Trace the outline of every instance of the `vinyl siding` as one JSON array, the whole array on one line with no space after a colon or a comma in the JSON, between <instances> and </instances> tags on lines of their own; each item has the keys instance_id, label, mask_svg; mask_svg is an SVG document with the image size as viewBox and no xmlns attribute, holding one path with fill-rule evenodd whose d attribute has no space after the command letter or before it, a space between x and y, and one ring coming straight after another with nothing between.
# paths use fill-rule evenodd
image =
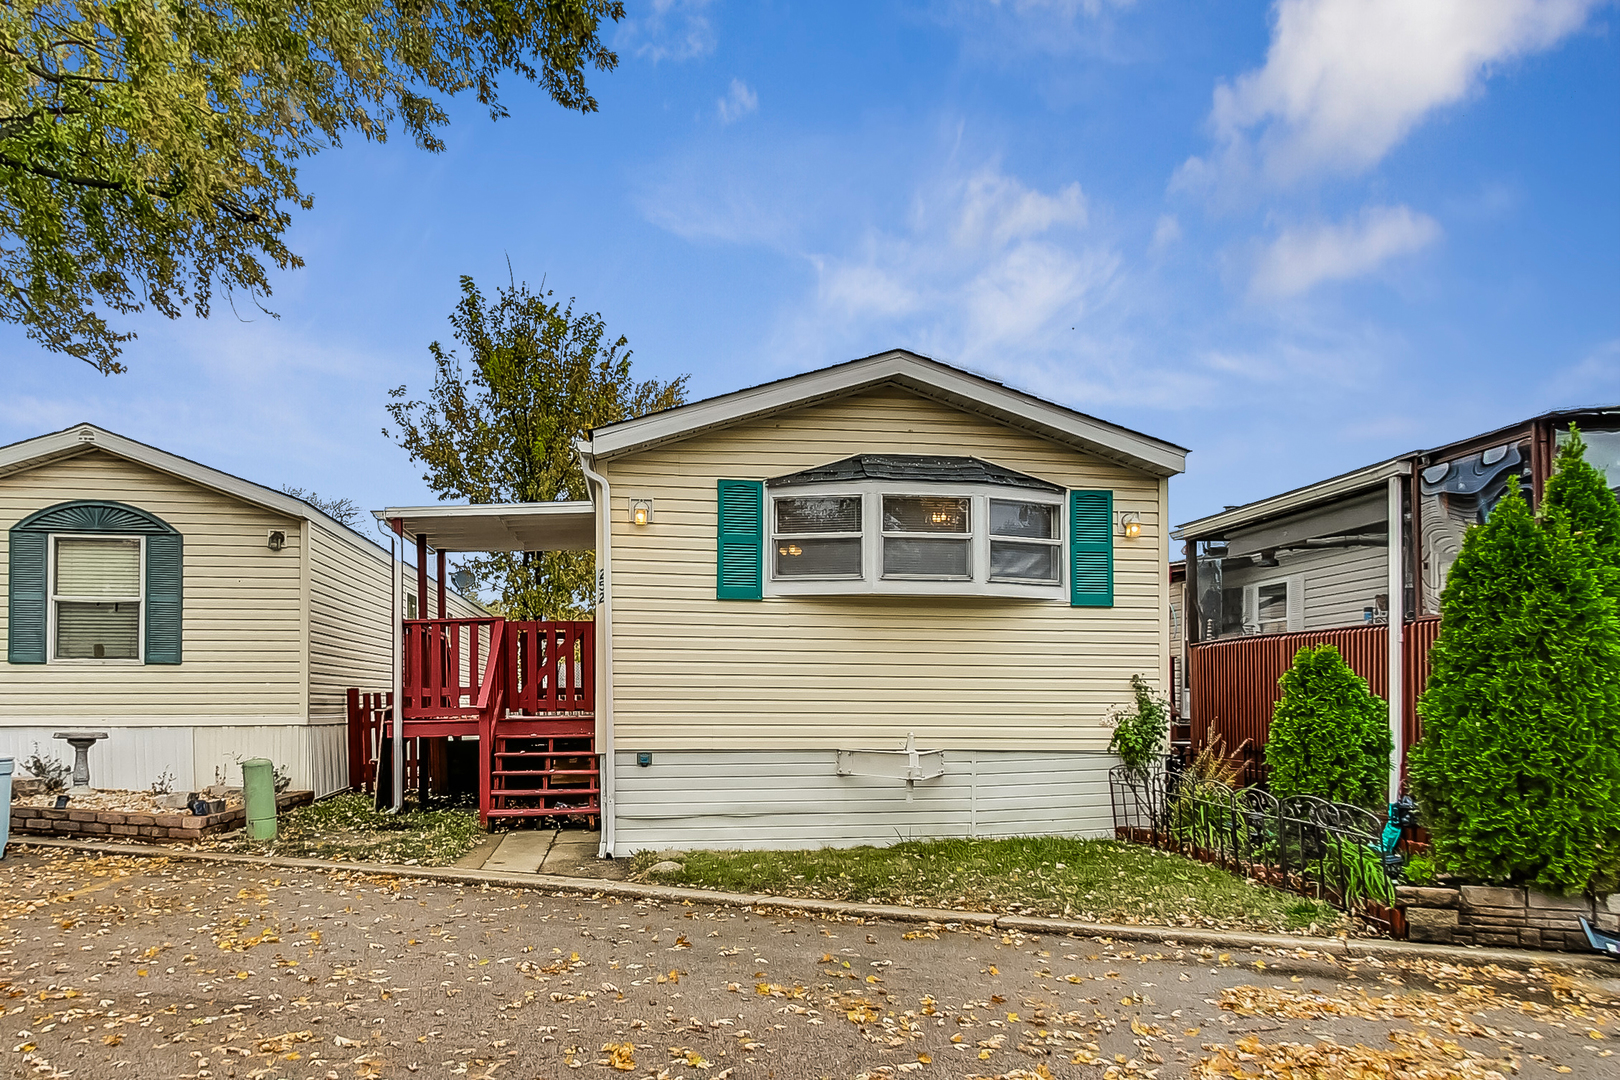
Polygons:
<instances>
[{"instance_id":1,"label":"vinyl siding","mask_svg":"<svg viewBox=\"0 0 1620 1080\"><path fill-rule=\"evenodd\" d=\"M93 451L0 478L0 549L8 544L10 527L34 511L65 501L107 499L134 505L161 517L184 535L183 663L176 665L0 665L0 726L48 718L63 723L74 720L100 725L124 723L155 726L174 724L302 723L305 719L304 640L299 586L305 524L100 451ZM0 633L6 618L6 552L0 550ZM280 553L268 550L265 537L270 528L286 531L287 544Z\"/></svg>"},{"instance_id":2,"label":"vinyl siding","mask_svg":"<svg viewBox=\"0 0 1620 1080\"><path fill-rule=\"evenodd\" d=\"M293 788L313 790L319 797L347 786L345 728L340 725L123 726L99 722L93 729L107 732L109 738L94 745L88 754L93 786L105 789L146 789L166 773L175 792L195 791L220 781L240 786L240 760L263 756L290 773ZM36 752L72 765L74 753L66 743L53 737L62 725L18 726L0 725L0 757L15 757L19 772L24 772L23 763Z\"/></svg>"},{"instance_id":3,"label":"vinyl siding","mask_svg":"<svg viewBox=\"0 0 1620 1080\"><path fill-rule=\"evenodd\" d=\"M317 524L310 522L311 538L310 602L310 714L312 719L346 720L346 691L350 686L368 691L388 689L391 677L391 580L389 565Z\"/></svg>"},{"instance_id":4,"label":"vinyl siding","mask_svg":"<svg viewBox=\"0 0 1620 1080\"><path fill-rule=\"evenodd\" d=\"M1363 624L1364 609L1374 604L1375 597L1388 590L1388 549L1382 546L1328 549L1284 557L1278 567L1227 568L1223 575L1223 587L1231 589L1302 574L1304 582L1304 630L1315 630Z\"/></svg>"},{"instance_id":5,"label":"vinyl siding","mask_svg":"<svg viewBox=\"0 0 1620 1080\"><path fill-rule=\"evenodd\" d=\"M1164 485L1160 480L899 390L885 389L698 437L603 464L611 485L615 743L622 750L896 747L913 730L920 745L951 749L1104 751L1111 732L1101 721L1111 707L1129 700L1131 674L1140 672L1161 683L1168 652ZM860 453L968 454L1071 488L1111 488L1115 510L1140 513L1144 532L1133 542L1116 535L1114 607L1073 609L1066 600L796 596L737 602L715 600L717 478L766 479ZM655 524L639 529L628 523L627 504L632 497L655 500Z\"/></svg>"},{"instance_id":6,"label":"vinyl siding","mask_svg":"<svg viewBox=\"0 0 1620 1080\"><path fill-rule=\"evenodd\" d=\"M313 722L346 720L346 692L349 687L386 691L391 683L391 651L392 585L389 563L312 522L310 602L310 715ZM487 614L481 607L451 591L447 594L446 609L451 618L477 618ZM426 612L437 612L438 585L430 578ZM416 593L415 567L405 566L406 593ZM430 575L435 571L434 560L430 554Z\"/></svg>"},{"instance_id":7,"label":"vinyl siding","mask_svg":"<svg viewBox=\"0 0 1620 1080\"><path fill-rule=\"evenodd\" d=\"M655 755L651 767L637 767L633 751L616 754L617 804L614 854L621 857L644 849L771 849L890 844L903 840L948 837L1003 837L1043 834L1098 836L1113 833L1107 770L1117 760L1110 755L1083 752L947 751L944 776L914 784L909 799L904 781L861 776L837 776L835 751L673 751Z\"/></svg>"}]
</instances>

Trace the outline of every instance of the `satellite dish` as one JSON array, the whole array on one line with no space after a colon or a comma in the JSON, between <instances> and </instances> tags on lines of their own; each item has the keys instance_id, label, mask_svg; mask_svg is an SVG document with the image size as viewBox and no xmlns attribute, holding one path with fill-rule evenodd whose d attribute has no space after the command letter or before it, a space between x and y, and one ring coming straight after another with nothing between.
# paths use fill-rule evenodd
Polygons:
<instances>
[{"instance_id":1,"label":"satellite dish","mask_svg":"<svg viewBox=\"0 0 1620 1080\"><path fill-rule=\"evenodd\" d=\"M465 594L471 591L475 584L475 575L468 569L458 569L451 576L451 584L457 592Z\"/></svg>"}]
</instances>

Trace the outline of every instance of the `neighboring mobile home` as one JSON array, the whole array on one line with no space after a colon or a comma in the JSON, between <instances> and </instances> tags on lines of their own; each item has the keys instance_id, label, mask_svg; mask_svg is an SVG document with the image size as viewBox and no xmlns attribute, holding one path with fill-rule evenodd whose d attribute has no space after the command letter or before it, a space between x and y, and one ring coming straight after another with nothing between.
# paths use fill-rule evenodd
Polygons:
<instances>
[{"instance_id":1,"label":"neighboring mobile home","mask_svg":"<svg viewBox=\"0 0 1620 1080\"><path fill-rule=\"evenodd\" d=\"M905 351L893 351L601 428L580 444L593 502L536 507L396 508L376 512L404 534L454 549L595 547L601 584L590 659L604 854L686 847L760 848L889 843L910 837L1109 833L1107 713L1130 700L1133 673L1165 687L1169 658L1167 481L1184 466L1185 450ZM429 726L451 696L405 687L407 732L414 712ZM521 733L543 741L547 728L531 704ZM521 816L521 797L502 806L496 774L495 812Z\"/></svg>"},{"instance_id":2,"label":"neighboring mobile home","mask_svg":"<svg viewBox=\"0 0 1620 1080\"><path fill-rule=\"evenodd\" d=\"M1554 412L1427 451L1412 452L1298 489L1225 510L1179 527L1188 556L1173 601L1185 612L1187 703L1196 743L1213 730L1257 768L1278 691L1275 682L1300 646L1331 640L1379 695L1391 701L1391 724L1407 746L1417 737L1416 698L1427 675L1427 653L1438 632L1444 584L1468 526L1482 522L1516 478L1532 503L1538 501L1572 422L1583 432L1589 461L1606 472L1611 486L1620 491L1620 408L1591 408Z\"/></svg>"},{"instance_id":3,"label":"neighboring mobile home","mask_svg":"<svg viewBox=\"0 0 1620 1080\"><path fill-rule=\"evenodd\" d=\"M26 759L37 749L71 762L71 751L52 735L67 728L106 731L110 737L90 751L93 783L104 788L146 788L166 774L181 792L239 776L235 761L260 755L287 769L294 786L324 794L347 786L344 689L388 680L392 601L389 550L302 501L87 424L0 448L1 633L6 641L6 662L0 669L0 755ZM456 611L479 610L452 595Z\"/></svg>"}]
</instances>

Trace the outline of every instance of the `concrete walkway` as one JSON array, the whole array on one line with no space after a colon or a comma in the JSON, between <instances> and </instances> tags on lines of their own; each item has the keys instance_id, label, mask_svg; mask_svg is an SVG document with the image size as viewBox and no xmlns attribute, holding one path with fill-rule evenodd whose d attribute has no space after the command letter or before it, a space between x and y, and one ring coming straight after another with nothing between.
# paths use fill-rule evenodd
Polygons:
<instances>
[{"instance_id":1,"label":"concrete walkway","mask_svg":"<svg viewBox=\"0 0 1620 1080\"><path fill-rule=\"evenodd\" d=\"M547 829L520 829L493 836L454 864L457 868L515 873L541 873L570 877L599 878L617 881L625 880L629 872L628 860L598 859L600 836L598 831L564 827Z\"/></svg>"}]
</instances>

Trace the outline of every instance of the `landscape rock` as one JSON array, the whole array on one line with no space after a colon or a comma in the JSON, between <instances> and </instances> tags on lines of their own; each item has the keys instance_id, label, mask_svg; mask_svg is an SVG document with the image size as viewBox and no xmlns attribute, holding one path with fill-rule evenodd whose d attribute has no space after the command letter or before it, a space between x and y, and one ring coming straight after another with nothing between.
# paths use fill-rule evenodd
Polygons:
<instances>
[{"instance_id":1,"label":"landscape rock","mask_svg":"<svg viewBox=\"0 0 1620 1080\"><path fill-rule=\"evenodd\" d=\"M158 796L156 800L158 806L164 809L185 810L198 798L198 793L192 792L190 793L170 794Z\"/></svg>"},{"instance_id":2,"label":"landscape rock","mask_svg":"<svg viewBox=\"0 0 1620 1080\"><path fill-rule=\"evenodd\" d=\"M667 860L652 865L649 869L649 873L654 874L664 874L677 873L684 869L683 863Z\"/></svg>"},{"instance_id":3,"label":"landscape rock","mask_svg":"<svg viewBox=\"0 0 1620 1080\"><path fill-rule=\"evenodd\" d=\"M1455 909L1409 907L1405 911L1408 928L1408 937L1411 941L1434 943L1449 943L1454 941L1459 921L1459 912Z\"/></svg>"},{"instance_id":4,"label":"landscape rock","mask_svg":"<svg viewBox=\"0 0 1620 1080\"><path fill-rule=\"evenodd\" d=\"M1523 908L1525 902L1525 889L1466 885L1461 890L1463 903L1469 907Z\"/></svg>"}]
</instances>

